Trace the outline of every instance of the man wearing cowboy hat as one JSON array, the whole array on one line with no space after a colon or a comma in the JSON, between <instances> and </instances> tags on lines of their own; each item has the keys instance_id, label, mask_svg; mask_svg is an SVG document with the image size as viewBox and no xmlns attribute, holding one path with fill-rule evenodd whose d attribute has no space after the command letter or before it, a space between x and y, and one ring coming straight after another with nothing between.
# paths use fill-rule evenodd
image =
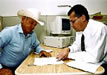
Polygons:
<instances>
[{"instance_id":1,"label":"man wearing cowboy hat","mask_svg":"<svg viewBox=\"0 0 107 75\"><path fill-rule=\"evenodd\" d=\"M33 50L41 55L39 56L44 56L49 57L52 55L48 53L41 47L36 35L34 31L33 33L33 30L37 24L44 25L44 23L40 21L39 20L40 12L38 10L34 9L23 9L18 11L18 15L21 19L21 24L16 25L11 27L8 27L1 31L0 34L0 48L2 48L2 50L0 56L0 64L1 64L3 68L7 68L13 71L19 66L24 59L28 56L32 49L35 49Z\"/></svg>"}]
</instances>

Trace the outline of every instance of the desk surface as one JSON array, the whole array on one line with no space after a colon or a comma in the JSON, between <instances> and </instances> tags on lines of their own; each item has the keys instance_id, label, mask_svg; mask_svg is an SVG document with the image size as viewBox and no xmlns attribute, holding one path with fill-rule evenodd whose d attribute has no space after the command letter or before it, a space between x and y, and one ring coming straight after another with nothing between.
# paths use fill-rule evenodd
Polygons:
<instances>
[{"instance_id":1,"label":"desk surface","mask_svg":"<svg viewBox=\"0 0 107 75\"><path fill-rule=\"evenodd\" d=\"M24 62L16 69L15 74L18 75L57 75L55 74L60 75L62 74L63 75L80 74L78 75L83 74L90 74L90 73L82 71L82 70L77 69L70 67L66 66L68 65L62 64L51 65L39 66L29 66L27 65L33 64L34 60L35 57L39 57L39 55L32 53L24 60ZM54 51L50 54L52 54L52 56L56 56L57 53L61 51L61 49L55 48L47 47L43 45L40 45L45 49L51 49ZM102 74L104 72L104 68L101 66L97 69L96 74ZM63 61L66 62L68 61Z\"/></svg>"}]
</instances>

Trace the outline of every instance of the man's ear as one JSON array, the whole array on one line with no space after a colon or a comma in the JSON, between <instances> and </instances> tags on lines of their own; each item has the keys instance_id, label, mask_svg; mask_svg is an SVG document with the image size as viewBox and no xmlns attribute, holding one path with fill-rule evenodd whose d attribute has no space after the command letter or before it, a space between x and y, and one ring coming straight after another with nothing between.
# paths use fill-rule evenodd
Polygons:
<instances>
[{"instance_id":1,"label":"man's ear","mask_svg":"<svg viewBox=\"0 0 107 75\"><path fill-rule=\"evenodd\" d=\"M25 18L25 16L22 16L21 19L22 19L21 22L22 24Z\"/></svg>"},{"instance_id":2,"label":"man's ear","mask_svg":"<svg viewBox=\"0 0 107 75\"><path fill-rule=\"evenodd\" d=\"M82 21L85 21L86 20L86 16L84 15L82 15Z\"/></svg>"},{"instance_id":3,"label":"man's ear","mask_svg":"<svg viewBox=\"0 0 107 75\"><path fill-rule=\"evenodd\" d=\"M22 21L27 17L23 16L22 16Z\"/></svg>"}]
</instances>

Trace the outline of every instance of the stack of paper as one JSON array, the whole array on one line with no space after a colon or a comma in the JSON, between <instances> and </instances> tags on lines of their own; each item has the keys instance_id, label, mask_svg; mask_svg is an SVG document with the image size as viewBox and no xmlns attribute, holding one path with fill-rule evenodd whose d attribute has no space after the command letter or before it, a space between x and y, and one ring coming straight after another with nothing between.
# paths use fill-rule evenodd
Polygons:
<instances>
[{"instance_id":1,"label":"stack of paper","mask_svg":"<svg viewBox=\"0 0 107 75\"><path fill-rule=\"evenodd\" d=\"M65 62L61 61L57 61L56 57L50 57L46 58L35 58L34 63L34 65L39 65L40 66L52 64L61 64Z\"/></svg>"},{"instance_id":2,"label":"stack of paper","mask_svg":"<svg viewBox=\"0 0 107 75\"><path fill-rule=\"evenodd\" d=\"M101 64L96 64L88 63L80 61L72 61L65 64L67 64L67 65L72 67L80 69L88 72L95 73L97 69L100 65Z\"/></svg>"}]
</instances>

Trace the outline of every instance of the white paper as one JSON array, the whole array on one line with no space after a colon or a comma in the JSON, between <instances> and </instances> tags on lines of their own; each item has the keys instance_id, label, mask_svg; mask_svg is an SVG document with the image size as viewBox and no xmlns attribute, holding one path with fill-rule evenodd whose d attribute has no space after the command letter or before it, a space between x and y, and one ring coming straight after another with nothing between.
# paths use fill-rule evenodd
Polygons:
<instances>
[{"instance_id":1,"label":"white paper","mask_svg":"<svg viewBox=\"0 0 107 75\"><path fill-rule=\"evenodd\" d=\"M78 61L73 61L66 63L67 65L72 67L80 69L88 72L95 73L98 68L101 64L97 64L89 63Z\"/></svg>"},{"instance_id":2,"label":"white paper","mask_svg":"<svg viewBox=\"0 0 107 75\"><path fill-rule=\"evenodd\" d=\"M65 62L61 61L57 61L56 57L50 57L46 58L35 58L34 63L34 65L43 66L43 65L56 64L61 64Z\"/></svg>"}]
</instances>

